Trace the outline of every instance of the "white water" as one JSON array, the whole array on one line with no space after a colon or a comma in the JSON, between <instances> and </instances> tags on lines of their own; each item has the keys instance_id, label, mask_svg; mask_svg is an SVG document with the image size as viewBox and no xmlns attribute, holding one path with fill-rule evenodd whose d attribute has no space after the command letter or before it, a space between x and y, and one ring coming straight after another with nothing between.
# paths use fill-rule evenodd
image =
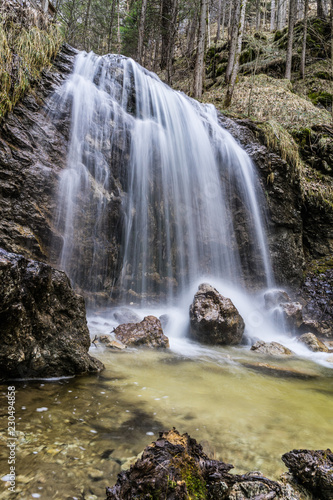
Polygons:
<instances>
[{"instance_id":1,"label":"white water","mask_svg":"<svg viewBox=\"0 0 333 500\"><path fill-rule=\"evenodd\" d=\"M72 281L89 290L92 279L97 275L102 285L108 280L107 243L101 237L107 215L107 208L116 190L110 184L111 173L117 168L122 195L123 231L120 257L122 264L116 279L120 301L127 303L133 298L136 305L141 304L141 316L155 312L148 303L155 303L156 315L167 312L170 318L166 330L173 350L188 355L215 355L213 351L186 340L189 321L188 308L199 283L207 280L224 295L231 298L245 321L247 338L279 341L300 355L325 363L325 355L315 355L291 337L286 336L281 324L276 326L263 306L263 294L249 295L244 284L250 278L264 290L274 284L264 228L263 204L255 168L248 156L227 131L220 127L214 106L203 106L163 84L155 75L144 70L132 60L113 56L99 57L81 52L77 57L74 72L54 98L59 114L71 103L71 126L68 165L60 180L58 224L64 238L60 264ZM95 227L89 229L91 261L90 269L80 269L76 237L77 228L82 230L82 212L92 210ZM128 145L128 151L115 166L113 153L120 140ZM237 233L240 220L243 230ZM245 247L238 251L245 239Z\"/></svg>"}]
</instances>

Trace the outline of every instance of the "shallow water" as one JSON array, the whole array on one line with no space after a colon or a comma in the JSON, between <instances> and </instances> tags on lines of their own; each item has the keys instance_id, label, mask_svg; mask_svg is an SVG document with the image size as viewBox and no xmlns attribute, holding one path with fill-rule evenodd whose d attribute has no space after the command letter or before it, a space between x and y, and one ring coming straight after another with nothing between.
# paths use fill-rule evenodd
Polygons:
<instances>
[{"instance_id":1,"label":"shallow water","mask_svg":"<svg viewBox=\"0 0 333 500\"><path fill-rule=\"evenodd\" d=\"M164 351L126 349L120 352L115 352L101 346L91 349L92 354L102 360L106 368L101 374L54 381L16 382L16 417L17 434L16 493L10 497L6 491L7 482L3 481L0 498L83 499L105 498L105 486L114 484L121 467L128 468L130 459L139 454L146 445L158 437L159 431L175 427L181 432L187 432L202 443L207 454L235 465L237 472L260 470L268 476L277 478L285 469L280 457L283 453L295 448L325 449L332 446L333 408L333 371L312 361L299 358L269 361L273 366L292 370L284 376L272 376L252 368L245 368L244 363L268 361L253 354L245 347L209 349L185 342L176 344L178 352L172 349ZM1 387L1 429L7 428L6 385ZM8 474L8 448L1 446L1 477ZM91 331L100 329L101 318L90 319ZM4 431L0 438L4 445L9 439Z\"/></svg>"}]
</instances>

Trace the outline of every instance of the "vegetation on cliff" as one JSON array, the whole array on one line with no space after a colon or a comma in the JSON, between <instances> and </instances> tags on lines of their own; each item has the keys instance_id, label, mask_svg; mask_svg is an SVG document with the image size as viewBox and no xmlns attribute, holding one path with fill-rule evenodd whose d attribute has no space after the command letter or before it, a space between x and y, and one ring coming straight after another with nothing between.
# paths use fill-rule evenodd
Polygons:
<instances>
[{"instance_id":1,"label":"vegetation on cliff","mask_svg":"<svg viewBox=\"0 0 333 500\"><path fill-rule=\"evenodd\" d=\"M58 26L51 22L45 14L39 10L11 2L4 2L0 8L0 122L26 92L39 78L42 70L49 65L53 58L57 54L62 42L62 37Z\"/></svg>"}]
</instances>

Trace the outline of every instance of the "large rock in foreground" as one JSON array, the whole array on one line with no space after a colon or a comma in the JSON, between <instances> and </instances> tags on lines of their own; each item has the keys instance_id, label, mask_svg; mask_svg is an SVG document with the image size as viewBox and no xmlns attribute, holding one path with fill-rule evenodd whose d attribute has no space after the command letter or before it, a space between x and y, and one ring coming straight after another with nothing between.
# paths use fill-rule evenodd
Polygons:
<instances>
[{"instance_id":1,"label":"large rock in foreground","mask_svg":"<svg viewBox=\"0 0 333 500\"><path fill-rule=\"evenodd\" d=\"M294 450L283 455L282 459L285 464L298 483L299 483L309 490L314 494L314 498L325 500L332 500L333 496L333 454L330 449L324 450Z\"/></svg>"},{"instance_id":2,"label":"large rock in foreground","mask_svg":"<svg viewBox=\"0 0 333 500\"><path fill-rule=\"evenodd\" d=\"M125 345L134 347L143 346L155 348L169 348L169 342L168 337L165 336L163 332L160 320L153 316L147 316L139 323L129 323L120 325L113 331L116 338Z\"/></svg>"},{"instance_id":3,"label":"large rock in foreground","mask_svg":"<svg viewBox=\"0 0 333 500\"><path fill-rule=\"evenodd\" d=\"M89 355L90 339L86 321L85 306L83 298L75 294L65 273L57 270L48 265L0 249L0 330L1 334L0 375L4 378L27 378L68 376L91 371L99 371L104 367L100 362Z\"/></svg>"},{"instance_id":4,"label":"large rock in foreground","mask_svg":"<svg viewBox=\"0 0 333 500\"><path fill-rule=\"evenodd\" d=\"M219 345L232 345L239 344L242 338L245 326L244 322L238 311L230 299L223 296L214 288L208 284L201 284L190 308L190 318L191 334L193 338L201 343Z\"/></svg>"},{"instance_id":5,"label":"large rock in foreground","mask_svg":"<svg viewBox=\"0 0 333 500\"><path fill-rule=\"evenodd\" d=\"M234 466L220 461L210 459L203 451L201 446L187 434L181 435L174 429L168 432L161 432L157 441L146 447L140 459L129 470L119 473L116 486L107 488L107 500L124 500L156 498L167 500L203 499L212 500L245 500L249 499L266 500L272 499L297 500L301 498L298 493L288 484L284 484L265 478L259 471L242 475L230 474L230 470Z\"/></svg>"}]
</instances>

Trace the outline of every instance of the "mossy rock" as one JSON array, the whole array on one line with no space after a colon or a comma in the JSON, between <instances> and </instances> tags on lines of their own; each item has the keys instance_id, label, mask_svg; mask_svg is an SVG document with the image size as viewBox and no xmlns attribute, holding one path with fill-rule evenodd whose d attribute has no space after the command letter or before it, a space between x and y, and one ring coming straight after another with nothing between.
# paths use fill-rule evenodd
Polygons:
<instances>
[{"instance_id":1,"label":"mossy rock","mask_svg":"<svg viewBox=\"0 0 333 500\"><path fill-rule=\"evenodd\" d=\"M333 99L333 95L331 93L323 91L313 91L315 92L310 92L309 91L308 96L314 105L319 105L319 104L323 106L327 109L331 108Z\"/></svg>"},{"instance_id":2,"label":"mossy rock","mask_svg":"<svg viewBox=\"0 0 333 500\"><path fill-rule=\"evenodd\" d=\"M317 78L324 80L331 80L331 75L326 71L320 71L316 73L313 75Z\"/></svg>"},{"instance_id":3,"label":"mossy rock","mask_svg":"<svg viewBox=\"0 0 333 500\"><path fill-rule=\"evenodd\" d=\"M243 50L241 54L240 53L240 57L239 61L241 65L246 63L251 62L256 59L256 52L250 47L246 48L248 49Z\"/></svg>"},{"instance_id":4,"label":"mossy rock","mask_svg":"<svg viewBox=\"0 0 333 500\"><path fill-rule=\"evenodd\" d=\"M284 35L285 34L285 30L277 30L275 33L274 38L274 42L276 42L280 40Z\"/></svg>"},{"instance_id":5,"label":"mossy rock","mask_svg":"<svg viewBox=\"0 0 333 500\"><path fill-rule=\"evenodd\" d=\"M216 77L220 76L225 73L226 68L227 64L228 63L223 63L225 64L220 64L216 69L215 77L216 75Z\"/></svg>"}]
</instances>

